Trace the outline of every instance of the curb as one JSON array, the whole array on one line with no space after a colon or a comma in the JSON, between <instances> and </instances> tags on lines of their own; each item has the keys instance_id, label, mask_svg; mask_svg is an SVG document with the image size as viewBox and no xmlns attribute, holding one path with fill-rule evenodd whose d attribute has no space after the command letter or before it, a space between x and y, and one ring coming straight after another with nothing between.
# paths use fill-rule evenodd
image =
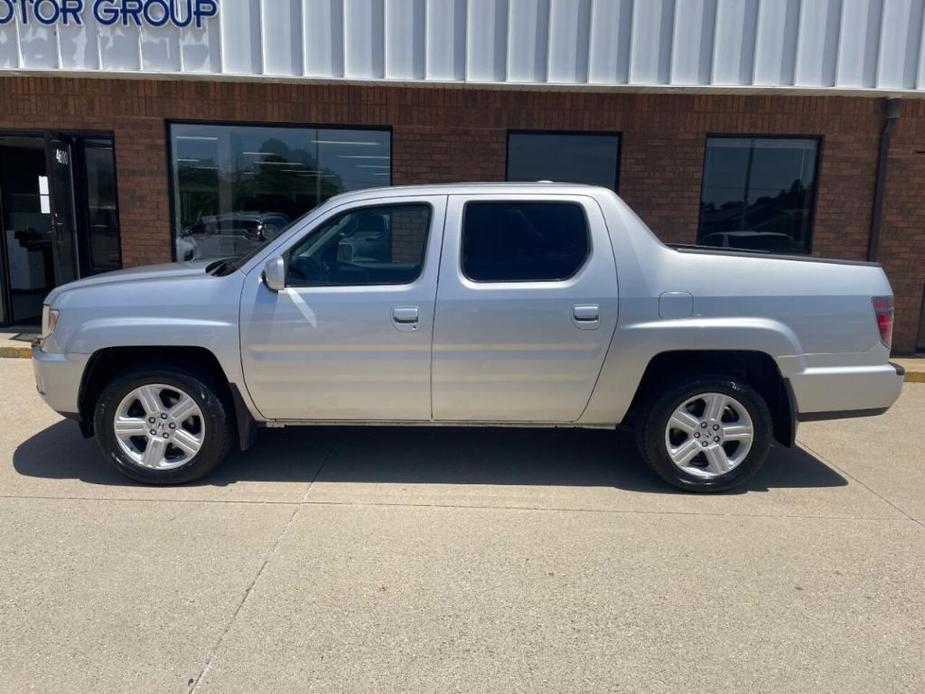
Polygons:
<instances>
[{"instance_id":1,"label":"curb","mask_svg":"<svg viewBox=\"0 0 925 694\"><path fill-rule=\"evenodd\" d=\"M0 347L0 358L12 358L31 359L31 347Z\"/></svg>"}]
</instances>

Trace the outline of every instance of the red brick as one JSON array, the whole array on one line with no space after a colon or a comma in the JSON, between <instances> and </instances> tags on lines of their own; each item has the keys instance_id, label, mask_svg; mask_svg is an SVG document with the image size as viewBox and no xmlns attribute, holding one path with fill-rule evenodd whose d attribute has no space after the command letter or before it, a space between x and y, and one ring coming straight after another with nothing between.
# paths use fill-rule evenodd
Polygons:
<instances>
[{"instance_id":1,"label":"red brick","mask_svg":"<svg viewBox=\"0 0 925 694\"><path fill-rule=\"evenodd\" d=\"M126 265L169 260L171 239L165 120L171 119L392 126L393 184L504 179L507 129L595 130L621 132L620 193L663 240L692 243L696 237L705 140L708 133L785 134L823 137L812 248L815 255L857 259L866 258L882 109L881 100L864 97L776 95L701 95L462 88L311 84L3 76L0 81L0 129L100 130L114 133L117 159L123 258ZM925 276L925 155L916 152L925 149L925 102L907 102L891 150L881 258L897 294L896 350L915 349Z\"/></svg>"}]
</instances>

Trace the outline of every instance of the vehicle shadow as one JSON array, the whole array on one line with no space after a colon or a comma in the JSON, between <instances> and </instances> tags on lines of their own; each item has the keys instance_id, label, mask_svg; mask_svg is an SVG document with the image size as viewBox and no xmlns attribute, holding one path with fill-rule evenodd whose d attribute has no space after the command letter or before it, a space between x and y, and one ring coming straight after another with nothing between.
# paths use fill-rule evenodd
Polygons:
<instances>
[{"instance_id":1,"label":"vehicle shadow","mask_svg":"<svg viewBox=\"0 0 925 694\"><path fill-rule=\"evenodd\" d=\"M336 427L260 430L256 445L246 453L234 452L216 471L194 485L220 486L249 481L280 482L356 482L394 484L459 484L612 487L628 490L661 493L679 493L661 482L643 463L636 450L632 434L625 431L554 429L399 427ZM62 421L41 431L18 446L13 455L14 470L25 476L55 479L78 479L89 484L130 486L134 484L106 463L94 440L84 440L73 423ZM846 486L847 482L840 474L801 448L788 449L775 446L765 467L747 484L734 492L765 491L775 488Z\"/></svg>"}]
</instances>

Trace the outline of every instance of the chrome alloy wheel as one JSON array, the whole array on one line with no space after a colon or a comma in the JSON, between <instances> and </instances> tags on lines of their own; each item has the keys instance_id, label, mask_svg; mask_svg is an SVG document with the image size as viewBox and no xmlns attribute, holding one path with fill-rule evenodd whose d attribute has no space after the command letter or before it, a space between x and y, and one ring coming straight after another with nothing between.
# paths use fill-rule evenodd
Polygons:
<instances>
[{"instance_id":1,"label":"chrome alloy wheel","mask_svg":"<svg viewBox=\"0 0 925 694\"><path fill-rule=\"evenodd\" d=\"M113 423L114 433L120 447L134 462L143 467L158 470L167 470L177 468L190 462L203 445L205 431L204 418L199 406L192 397L175 386L162 384L149 384L134 389L123 398L115 412Z\"/></svg>"},{"instance_id":2,"label":"chrome alloy wheel","mask_svg":"<svg viewBox=\"0 0 925 694\"><path fill-rule=\"evenodd\" d=\"M665 433L665 442L668 454L675 466L688 473L701 478L710 479L729 472L742 463L750 451L754 438L753 423L745 407L735 398L722 393L708 392L691 397L679 406L669 419Z\"/></svg>"}]
</instances>

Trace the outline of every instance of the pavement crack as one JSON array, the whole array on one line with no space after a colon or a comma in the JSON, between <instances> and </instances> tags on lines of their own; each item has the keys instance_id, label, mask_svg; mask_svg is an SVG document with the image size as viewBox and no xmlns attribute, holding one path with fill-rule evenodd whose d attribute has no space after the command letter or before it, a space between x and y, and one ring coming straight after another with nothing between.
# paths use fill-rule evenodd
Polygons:
<instances>
[{"instance_id":1,"label":"pavement crack","mask_svg":"<svg viewBox=\"0 0 925 694\"><path fill-rule=\"evenodd\" d=\"M800 440L799 445L807 450L824 463L837 470L842 474L851 479L866 489L871 493L894 509L907 519L925 528L925 523L911 515L895 503L874 489L869 485L845 469L834 463L822 454L804 442Z\"/></svg>"},{"instance_id":2,"label":"pavement crack","mask_svg":"<svg viewBox=\"0 0 925 694\"><path fill-rule=\"evenodd\" d=\"M318 478L339 445L335 443L333 443L321 462L314 476L310 481L306 490L300 502L300 505L305 504L307 502L309 494Z\"/></svg>"},{"instance_id":3,"label":"pavement crack","mask_svg":"<svg viewBox=\"0 0 925 694\"><path fill-rule=\"evenodd\" d=\"M905 522L905 519L889 516L846 516L784 513L745 513L734 511L684 511L660 509L647 510L641 509L619 509L541 506L513 506L448 503L436 503L388 501L365 501L307 500L304 505L327 506L361 507L448 509L550 513L569 513L629 515L708 517L729 518L784 519L866 522Z\"/></svg>"},{"instance_id":4,"label":"pavement crack","mask_svg":"<svg viewBox=\"0 0 925 694\"><path fill-rule=\"evenodd\" d=\"M101 502L136 503L200 504L225 505L275 505L279 506L298 505L304 501L259 500L249 499L205 499L197 498L187 499L165 498L141 498L69 495L46 495L0 494L0 499L21 499L55 501L78 501Z\"/></svg>"},{"instance_id":5,"label":"pavement crack","mask_svg":"<svg viewBox=\"0 0 925 694\"><path fill-rule=\"evenodd\" d=\"M558 506L510 506L495 504L406 502L402 501L353 501L312 499L308 496L320 471L320 467L300 500L286 501L260 500L170 499L144 499L134 498L39 495L0 495L0 499L62 501L137 503L169 503L192 504L293 506L297 508L308 505L427 508L435 508L531 512L682 516L707 517L811 519L846 521L903 521L916 519L897 509L904 518L896 518L892 516L772 513L743 512L738 510L724 511L684 511L664 509L598 508Z\"/></svg>"},{"instance_id":6,"label":"pavement crack","mask_svg":"<svg viewBox=\"0 0 925 694\"><path fill-rule=\"evenodd\" d=\"M245 590L241 598L233 611L229 620L211 649L204 665L197 675L188 682L189 694L194 694L211 668L214 658L221 648L244 605L250 596L269 563L275 554L281 542L292 526L298 513L305 505L313 486L336 448L333 444L323 459L308 485L300 503L295 505L286 523L267 550L260 566Z\"/></svg>"}]
</instances>

